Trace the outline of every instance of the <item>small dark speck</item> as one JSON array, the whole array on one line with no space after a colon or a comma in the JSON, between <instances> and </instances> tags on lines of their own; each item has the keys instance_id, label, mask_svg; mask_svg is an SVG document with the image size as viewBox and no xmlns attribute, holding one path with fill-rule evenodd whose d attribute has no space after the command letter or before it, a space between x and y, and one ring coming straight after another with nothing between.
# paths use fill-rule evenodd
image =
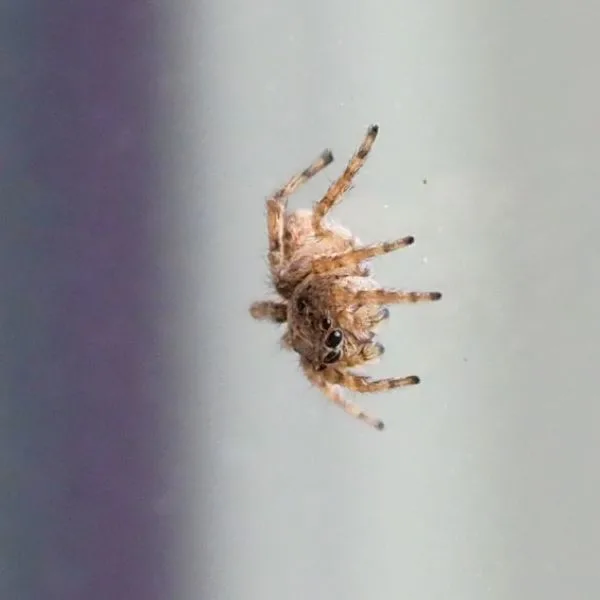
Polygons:
<instances>
[{"instance_id":1,"label":"small dark speck","mask_svg":"<svg viewBox=\"0 0 600 600\"><path fill-rule=\"evenodd\" d=\"M427 179L423 179L422 182L425 186L427 183Z\"/></svg>"},{"instance_id":2,"label":"small dark speck","mask_svg":"<svg viewBox=\"0 0 600 600\"><path fill-rule=\"evenodd\" d=\"M465 362L469 362L468 361L467 357L463 357L463 361Z\"/></svg>"}]
</instances>

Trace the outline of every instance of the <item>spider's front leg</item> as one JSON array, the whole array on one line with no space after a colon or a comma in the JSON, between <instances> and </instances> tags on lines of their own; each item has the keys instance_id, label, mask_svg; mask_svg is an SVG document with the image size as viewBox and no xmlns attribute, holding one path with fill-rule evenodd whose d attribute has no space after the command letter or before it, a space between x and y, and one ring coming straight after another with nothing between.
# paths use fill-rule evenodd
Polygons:
<instances>
[{"instance_id":1,"label":"spider's front leg","mask_svg":"<svg viewBox=\"0 0 600 600\"><path fill-rule=\"evenodd\" d=\"M328 381L323 372L316 371L308 361L302 358L301 363L304 372L309 381L318 387L325 395L332 402L343 409L346 413L376 429L380 430L384 429L384 425L383 421L371 415L362 409L356 404L344 398L338 385L336 385Z\"/></svg>"},{"instance_id":2,"label":"spider's front leg","mask_svg":"<svg viewBox=\"0 0 600 600\"><path fill-rule=\"evenodd\" d=\"M331 382L342 386L352 391L363 393L367 393L380 392L402 387L417 385L420 381L419 377L414 375L401 378L389 378L374 380L369 377L363 376L348 372L344 372L333 369L327 369L327 379Z\"/></svg>"},{"instance_id":3,"label":"spider's front leg","mask_svg":"<svg viewBox=\"0 0 600 600\"><path fill-rule=\"evenodd\" d=\"M276 272L285 262L283 238L284 234L285 216L287 205L287 198L293 193L304 183L314 176L334 160L331 150L325 150L315 161L300 173L295 175L281 188L267 200L267 222L269 245L268 259L272 272Z\"/></svg>"}]
</instances>

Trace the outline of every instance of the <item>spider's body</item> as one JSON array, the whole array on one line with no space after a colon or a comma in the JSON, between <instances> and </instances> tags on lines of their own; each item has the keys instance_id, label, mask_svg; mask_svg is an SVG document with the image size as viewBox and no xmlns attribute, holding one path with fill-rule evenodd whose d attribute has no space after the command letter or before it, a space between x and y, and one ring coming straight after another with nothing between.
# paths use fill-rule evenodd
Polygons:
<instances>
[{"instance_id":1,"label":"spider's body","mask_svg":"<svg viewBox=\"0 0 600 600\"><path fill-rule=\"evenodd\" d=\"M288 324L282 340L285 347L298 353L303 370L308 379L325 393L329 399L343 407L345 411L379 429L383 429L383 422L369 415L342 397L340 386L359 392L372 392L413 385L420 381L416 376L376 380L354 373L350 369L377 359L384 351L383 346L375 341L375 328L390 315L386 304L439 300L439 292L406 292L381 288L371 276L369 259L412 244L412 237L365 246L348 231L327 221L327 214L349 188L353 178L364 163L378 132L378 126L372 126L344 172L311 211L303 210L287 213L287 196L333 161L332 153L327 150L305 170L291 178L286 185L267 200L267 216L269 243L269 263L273 284L281 299L254 303L250 310L253 317Z\"/></svg>"}]
</instances>

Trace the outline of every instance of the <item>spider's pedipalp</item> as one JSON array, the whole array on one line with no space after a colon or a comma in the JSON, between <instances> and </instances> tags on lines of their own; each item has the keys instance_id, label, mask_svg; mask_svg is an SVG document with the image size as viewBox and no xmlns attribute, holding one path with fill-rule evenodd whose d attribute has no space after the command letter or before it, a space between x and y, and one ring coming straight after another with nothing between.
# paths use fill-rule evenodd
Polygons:
<instances>
[{"instance_id":1,"label":"spider's pedipalp","mask_svg":"<svg viewBox=\"0 0 600 600\"><path fill-rule=\"evenodd\" d=\"M363 362L363 364L368 362L372 362L376 360L380 357L385 353L385 347L379 342L370 342L361 349L360 356Z\"/></svg>"},{"instance_id":2,"label":"spider's pedipalp","mask_svg":"<svg viewBox=\"0 0 600 600\"><path fill-rule=\"evenodd\" d=\"M351 357L346 358L345 361L346 366L350 368L360 366L377 361L385 352L385 348L380 342L367 342L362 347L358 353Z\"/></svg>"},{"instance_id":3,"label":"spider's pedipalp","mask_svg":"<svg viewBox=\"0 0 600 600\"><path fill-rule=\"evenodd\" d=\"M372 324L372 326L375 326L383 321L387 320L390 316L390 312L388 308L386 307L382 307L377 316L377 318L373 319Z\"/></svg>"},{"instance_id":4,"label":"spider's pedipalp","mask_svg":"<svg viewBox=\"0 0 600 600\"><path fill-rule=\"evenodd\" d=\"M316 233L323 234L325 230L323 223L324 218L334 205L340 201L344 193L350 188L352 180L363 165L368 155L377 136L379 129L378 125L370 126L364 139L358 149L352 157L342 175L335 181L331 184L324 197L315 205L313 213L313 226Z\"/></svg>"},{"instance_id":5,"label":"spider's pedipalp","mask_svg":"<svg viewBox=\"0 0 600 600\"><path fill-rule=\"evenodd\" d=\"M356 265L362 262L414 244L414 236L408 236L391 242L382 242L336 254L317 257L312 264L312 272L318 274L350 266Z\"/></svg>"}]
</instances>

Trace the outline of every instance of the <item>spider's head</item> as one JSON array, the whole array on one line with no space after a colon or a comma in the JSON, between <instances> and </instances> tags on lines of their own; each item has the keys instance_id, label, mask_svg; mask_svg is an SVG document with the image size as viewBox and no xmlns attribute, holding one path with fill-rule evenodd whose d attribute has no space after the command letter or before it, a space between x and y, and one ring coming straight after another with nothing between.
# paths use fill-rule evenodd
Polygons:
<instances>
[{"instance_id":1,"label":"spider's head","mask_svg":"<svg viewBox=\"0 0 600 600\"><path fill-rule=\"evenodd\" d=\"M331 313L311 310L307 305L306 311L296 311L295 318L288 322L289 330L288 337L291 347L311 363L316 370L323 370L327 367L342 363L344 358L351 349L352 339L348 332L344 331ZM305 307L300 301L300 308Z\"/></svg>"},{"instance_id":2,"label":"spider's head","mask_svg":"<svg viewBox=\"0 0 600 600\"><path fill-rule=\"evenodd\" d=\"M383 350L381 346L372 342L374 323L373 319L364 319L359 307L350 307L336 302L335 286L327 285L326 281L315 278L298 287L289 302L287 320L289 329L286 335L286 344L310 362L315 370L323 370L329 367L345 368L349 363L366 362L375 358L373 349L376 345L379 355ZM387 318L387 309L383 310L375 308L378 319ZM362 355L359 361L354 360L357 354Z\"/></svg>"}]
</instances>

